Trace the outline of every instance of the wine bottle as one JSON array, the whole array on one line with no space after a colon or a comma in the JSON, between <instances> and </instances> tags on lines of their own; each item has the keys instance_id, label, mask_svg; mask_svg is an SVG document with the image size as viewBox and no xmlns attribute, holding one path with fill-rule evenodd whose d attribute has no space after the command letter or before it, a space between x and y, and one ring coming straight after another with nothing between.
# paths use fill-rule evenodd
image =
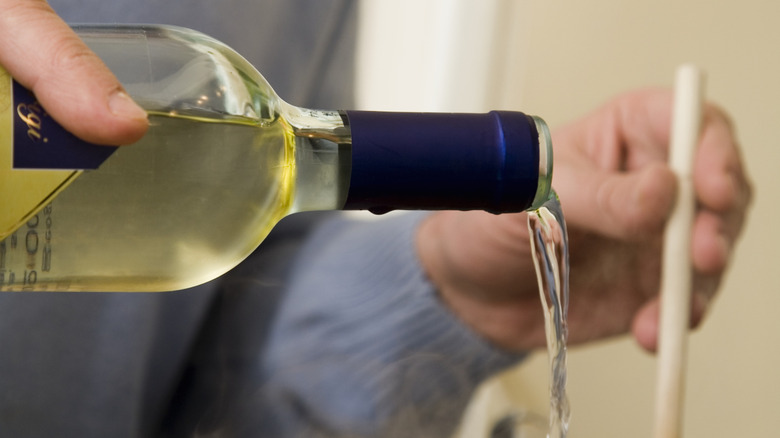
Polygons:
<instances>
[{"instance_id":1,"label":"wine bottle","mask_svg":"<svg viewBox=\"0 0 780 438\"><path fill-rule=\"evenodd\" d=\"M543 120L517 112L474 114L396 113L314 110L295 107L281 100L258 72L238 54L216 40L192 30L167 26L76 26L77 33L106 62L132 96L149 114L150 130L137 144L119 147L93 146L75 138L50 119L32 95L0 69L0 290L135 291L178 290L206 282L228 271L251 253L281 218L294 212L337 209L366 209L379 213L401 209L480 209L496 213L516 212L540 205L548 196L552 167L551 140Z\"/></svg>"}]
</instances>

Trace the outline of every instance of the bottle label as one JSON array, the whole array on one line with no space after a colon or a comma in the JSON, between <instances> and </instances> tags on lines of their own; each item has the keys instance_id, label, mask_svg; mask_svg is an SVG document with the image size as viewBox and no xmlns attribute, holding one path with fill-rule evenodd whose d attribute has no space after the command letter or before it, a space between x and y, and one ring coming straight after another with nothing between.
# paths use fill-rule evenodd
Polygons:
<instances>
[{"instance_id":1,"label":"bottle label","mask_svg":"<svg viewBox=\"0 0 780 438\"><path fill-rule=\"evenodd\" d=\"M64 129L57 123L49 117L33 94L15 81L12 82L13 107L14 111L13 146L13 169L64 169L77 170L96 169L113 153L116 147L96 145L81 140Z\"/></svg>"},{"instance_id":2,"label":"bottle label","mask_svg":"<svg viewBox=\"0 0 780 438\"><path fill-rule=\"evenodd\" d=\"M79 170L64 169L14 168L15 146L14 130L17 134L21 128L25 136L28 130L39 127L36 132L47 132L48 126L55 123L42 113L33 115L24 112L36 103L34 99L14 99L14 94L19 97L20 93L13 93L16 88L20 88L30 97L29 92L16 86L8 73L0 66L0 170L0 192L0 239L5 238L22 225L80 174ZM20 109L29 123L24 123L22 127L17 129L14 124L22 117L17 110ZM32 138L26 137L24 143L35 144ZM40 122L36 117L44 117ZM46 134L50 141L52 137ZM34 137L35 133L29 133ZM0 258L2 252L0 247Z\"/></svg>"}]
</instances>

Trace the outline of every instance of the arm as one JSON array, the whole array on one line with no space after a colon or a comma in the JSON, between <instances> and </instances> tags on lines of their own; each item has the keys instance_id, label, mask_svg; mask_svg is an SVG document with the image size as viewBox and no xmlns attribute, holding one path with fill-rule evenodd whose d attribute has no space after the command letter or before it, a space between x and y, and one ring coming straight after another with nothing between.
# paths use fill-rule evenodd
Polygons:
<instances>
[{"instance_id":1,"label":"arm","mask_svg":"<svg viewBox=\"0 0 780 438\"><path fill-rule=\"evenodd\" d=\"M394 429L421 431L428 436L446 436L453 429L474 388L485 378L522 359L523 352L545 347L544 327L524 214L498 216L480 212L439 212L431 214L412 214L363 224L341 219L320 228L301 252L289 292L285 297L272 332L266 368L272 400L280 418L295 418L288 423L339 433L353 432L359 436L392 436ZM571 247L571 298L569 314L570 341L576 344L632 331L642 347L655 349L661 234L675 194L675 182L665 163L672 95L665 91L644 91L621 96L584 118L560 129L554 136L556 156L554 184L568 218ZM693 324L700 320L726 268L730 252L740 232L751 193L729 122L720 109L709 105L694 175L699 202L692 247L696 272Z\"/></svg>"},{"instance_id":2,"label":"arm","mask_svg":"<svg viewBox=\"0 0 780 438\"><path fill-rule=\"evenodd\" d=\"M457 425L461 414L477 385L489 376L521 360L524 355L500 350L466 327L442 305L437 293L421 268L416 254L415 235L421 221L425 220L427 213L410 213L375 221L338 218L321 225L301 250L271 332L265 368L267 379L263 397L271 401L265 409L270 417L292 419L279 427L295 427L295 434L288 429L276 436L299 436L301 426L339 436L448 436Z\"/></svg>"}]
</instances>

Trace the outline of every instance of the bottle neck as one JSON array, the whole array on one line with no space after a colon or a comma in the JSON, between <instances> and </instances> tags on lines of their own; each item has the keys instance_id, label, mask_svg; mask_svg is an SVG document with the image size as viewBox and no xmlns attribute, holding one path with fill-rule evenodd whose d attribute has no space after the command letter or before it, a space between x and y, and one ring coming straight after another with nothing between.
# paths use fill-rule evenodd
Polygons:
<instances>
[{"instance_id":1,"label":"bottle neck","mask_svg":"<svg viewBox=\"0 0 780 438\"><path fill-rule=\"evenodd\" d=\"M368 210L378 214L394 210L486 210L494 213L517 212L540 206L549 197L552 172L552 155L550 134L543 120L517 112L493 112L482 114L396 113L356 111L339 112L303 109L284 104L282 112L294 139L295 169L295 191L293 211L344 209L351 210Z\"/></svg>"},{"instance_id":2,"label":"bottle neck","mask_svg":"<svg viewBox=\"0 0 780 438\"><path fill-rule=\"evenodd\" d=\"M290 153L294 154L294 194L291 212L325 210L338 210L344 207L350 182L351 164L351 134L341 113L334 111L313 110L296 107L281 101L280 109L284 120L288 126L288 141L292 140L293 147Z\"/></svg>"}]
</instances>

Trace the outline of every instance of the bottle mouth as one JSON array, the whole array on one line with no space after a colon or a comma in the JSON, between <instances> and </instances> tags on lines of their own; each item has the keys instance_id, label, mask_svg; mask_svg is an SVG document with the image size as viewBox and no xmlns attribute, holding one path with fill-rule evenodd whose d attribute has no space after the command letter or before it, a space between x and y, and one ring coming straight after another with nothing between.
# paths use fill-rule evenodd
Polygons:
<instances>
[{"instance_id":1,"label":"bottle mouth","mask_svg":"<svg viewBox=\"0 0 780 438\"><path fill-rule=\"evenodd\" d=\"M531 116L536 126L539 142L539 168L537 188L534 198L529 210L535 210L542 206L550 197L553 167L553 162L552 139L547 123L542 119L536 116Z\"/></svg>"}]
</instances>

